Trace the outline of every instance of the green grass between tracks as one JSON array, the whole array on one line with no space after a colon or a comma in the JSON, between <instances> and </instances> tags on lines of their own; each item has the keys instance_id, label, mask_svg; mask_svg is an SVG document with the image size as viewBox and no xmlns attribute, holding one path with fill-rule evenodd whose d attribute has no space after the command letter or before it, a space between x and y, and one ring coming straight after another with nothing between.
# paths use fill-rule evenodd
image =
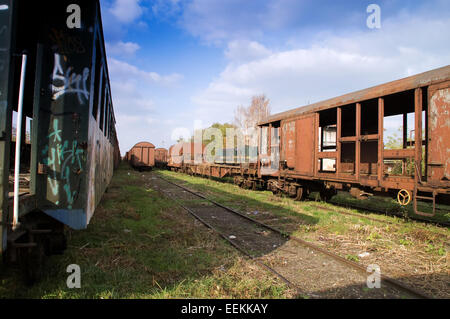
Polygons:
<instances>
[{"instance_id":1,"label":"green grass between tracks","mask_svg":"<svg viewBox=\"0 0 450 319\"><path fill-rule=\"evenodd\" d=\"M0 298L212 298L281 298L290 296L286 286L244 258L227 243L198 223L172 201L165 198L158 192L150 188L144 174L133 171L126 164L122 164L116 172L109 187L86 230L69 232L68 247L64 255L49 257L46 263L46 271L41 280L31 287L24 286L19 269L9 267L0 269ZM81 288L68 289L66 284L67 276L66 267L71 264L78 264L81 269Z\"/></svg>"},{"instance_id":2,"label":"green grass between tracks","mask_svg":"<svg viewBox=\"0 0 450 319\"><path fill-rule=\"evenodd\" d=\"M160 175L194 190L199 191L218 202L240 211L256 219L263 221L297 237L314 242L351 260L361 262L374 262L379 263L393 276L403 276L413 274L425 282L428 275L435 275L437 281L442 281L450 269L447 262L450 239L450 229L405 219L338 207L328 203L311 201L297 202L289 198L274 196L270 191L255 191L242 189L230 183L224 183L210 179L190 176L169 171L157 171ZM333 210L346 211L356 216L320 209L316 205L325 206ZM370 252L370 256L362 259L357 255L364 252ZM446 291L445 296L450 292Z\"/></svg>"}]
</instances>

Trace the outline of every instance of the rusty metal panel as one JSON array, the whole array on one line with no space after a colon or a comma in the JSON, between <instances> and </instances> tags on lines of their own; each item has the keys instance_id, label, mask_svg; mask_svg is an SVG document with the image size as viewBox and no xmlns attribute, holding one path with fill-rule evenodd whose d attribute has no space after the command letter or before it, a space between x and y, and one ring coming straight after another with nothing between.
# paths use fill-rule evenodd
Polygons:
<instances>
[{"instance_id":1,"label":"rusty metal panel","mask_svg":"<svg viewBox=\"0 0 450 319\"><path fill-rule=\"evenodd\" d=\"M282 154L283 157L286 161L287 167L291 168L295 168L295 155L296 135L295 133L296 129L296 122L294 121L288 121L283 124L283 137L284 135L283 143L283 147Z\"/></svg>"},{"instance_id":2,"label":"rusty metal panel","mask_svg":"<svg viewBox=\"0 0 450 319\"><path fill-rule=\"evenodd\" d=\"M168 159L168 153L167 149L163 148L157 148L159 149L155 149L155 162L166 163Z\"/></svg>"},{"instance_id":3,"label":"rusty metal panel","mask_svg":"<svg viewBox=\"0 0 450 319\"><path fill-rule=\"evenodd\" d=\"M155 148L153 144L146 142L141 142L137 144L130 150L131 158L131 162L132 166L139 167L153 167L155 164L155 157L154 150Z\"/></svg>"},{"instance_id":4,"label":"rusty metal panel","mask_svg":"<svg viewBox=\"0 0 450 319\"><path fill-rule=\"evenodd\" d=\"M450 180L450 82L446 82L446 84L437 88L429 87L429 124L428 165L430 181L435 182L443 180Z\"/></svg>"},{"instance_id":5,"label":"rusty metal panel","mask_svg":"<svg viewBox=\"0 0 450 319\"><path fill-rule=\"evenodd\" d=\"M296 130L296 162L295 169L298 173L312 176L314 172L314 154L313 150L315 149L315 133L314 135L315 127L315 114L308 116L297 120L295 124Z\"/></svg>"}]
</instances>

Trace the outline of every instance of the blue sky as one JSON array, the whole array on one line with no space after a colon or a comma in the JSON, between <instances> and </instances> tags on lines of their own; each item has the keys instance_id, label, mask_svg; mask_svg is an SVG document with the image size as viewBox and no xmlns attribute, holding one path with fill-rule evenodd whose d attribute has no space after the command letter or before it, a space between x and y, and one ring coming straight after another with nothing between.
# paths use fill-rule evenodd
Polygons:
<instances>
[{"instance_id":1,"label":"blue sky","mask_svg":"<svg viewBox=\"0 0 450 319\"><path fill-rule=\"evenodd\" d=\"M143 140L150 141L158 147L170 147L182 131L191 132L195 126L206 127L215 122L232 122L235 108L239 105L248 105L253 95L264 94L271 100L272 114L446 65L450 63L450 2L445 0L417 1L394 0L378 1L226 0L101 0L105 38L120 147L123 154L136 143ZM381 7L381 29L369 29L366 24L367 6L373 2Z\"/></svg>"}]
</instances>

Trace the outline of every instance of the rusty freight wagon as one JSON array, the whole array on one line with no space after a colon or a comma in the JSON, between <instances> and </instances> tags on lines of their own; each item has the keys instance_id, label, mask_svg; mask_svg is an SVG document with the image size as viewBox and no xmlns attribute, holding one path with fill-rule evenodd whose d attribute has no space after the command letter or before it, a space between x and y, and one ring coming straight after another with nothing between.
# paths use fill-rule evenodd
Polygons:
<instances>
[{"instance_id":1,"label":"rusty freight wagon","mask_svg":"<svg viewBox=\"0 0 450 319\"><path fill-rule=\"evenodd\" d=\"M384 84L271 116L260 123L259 168L259 177L267 181L268 188L275 192L284 192L301 200L309 190L320 190L323 197L327 198L337 190L350 190L352 194L367 192L389 193L395 196L401 205L406 205L412 200L416 214L434 215L436 201L449 203L450 185L450 65L438 69ZM418 210L417 200L430 202L433 206L433 212L425 213ZM394 123L399 129L399 137L394 140L385 138Z\"/></svg>"},{"instance_id":2,"label":"rusty freight wagon","mask_svg":"<svg viewBox=\"0 0 450 319\"><path fill-rule=\"evenodd\" d=\"M436 213L436 203L450 203L450 65L420 74L270 116L259 124L259 140L257 161L237 164L194 162L187 155L188 161L184 161L182 143L170 148L169 166L172 170L195 174L218 177L233 176L236 184L248 188L265 187L275 193L285 193L298 200L303 200L310 191L318 191L323 199L327 200L339 190L345 190L357 197L373 194L391 195L403 206L412 202L416 214L430 216ZM418 201L431 203L432 211L424 212L419 210Z\"/></svg>"},{"instance_id":3,"label":"rusty freight wagon","mask_svg":"<svg viewBox=\"0 0 450 319\"><path fill-rule=\"evenodd\" d=\"M139 142L131 148L129 152L128 151L129 161L130 165L136 169L141 170L152 169L155 165L155 147L152 143L146 142Z\"/></svg>"},{"instance_id":4,"label":"rusty freight wagon","mask_svg":"<svg viewBox=\"0 0 450 319\"><path fill-rule=\"evenodd\" d=\"M180 142L169 147L169 155L168 166L171 170L175 171L179 171L188 172L190 167L194 167L197 165L203 164L204 162L203 154L205 147L202 143L188 142Z\"/></svg>"},{"instance_id":5,"label":"rusty freight wagon","mask_svg":"<svg viewBox=\"0 0 450 319\"><path fill-rule=\"evenodd\" d=\"M112 177L114 167L118 165L120 158L105 50L99 1L86 0L72 1L68 0L52 1L0 0L0 57L2 68L0 75L0 131L2 135L0 142L0 220L0 253L3 260L22 263L30 281L39 275L43 256L62 252L65 248L64 225L74 229L86 228ZM68 17L73 10L81 10L80 24L67 23Z\"/></svg>"},{"instance_id":6,"label":"rusty freight wagon","mask_svg":"<svg viewBox=\"0 0 450 319\"><path fill-rule=\"evenodd\" d=\"M155 150L155 166L161 168L163 168L167 166L168 158L168 150L164 148L158 148L156 149Z\"/></svg>"}]
</instances>

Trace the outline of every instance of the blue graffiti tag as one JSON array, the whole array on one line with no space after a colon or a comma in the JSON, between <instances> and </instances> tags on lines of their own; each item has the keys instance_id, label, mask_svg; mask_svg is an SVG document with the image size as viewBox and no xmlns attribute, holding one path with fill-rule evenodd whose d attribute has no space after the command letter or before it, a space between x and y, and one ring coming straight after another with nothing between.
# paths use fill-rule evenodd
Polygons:
<instances>
[{"instance_id":1,"label":"blue graffiti tag","mask_svg":"<svg viewBox=\"0 0 450 319\"><path fill-rule=\"evenodd\" d=\"M71 146L66 139L63 143L61 136L62 131L59 127L59 120L54 118L52 132L47 137L49 142L53 141L53 146L49 147L47 144L42 151L42 155L45 156L42 162L50 168L51 172L47 178L52 194L56 196L59 192L59 182L63 182L62 186L65 192L67 199L68 208L71 209L77 192L71 190L71 173L73 170L80 171L82 168L82 157L84 154L84 149L78 149L78 143L76 140L72 141ZM58 180L57 171L60 167L60 177ZM61 202L57 201L57 205Z\"/></svg>"}]
</instances>

